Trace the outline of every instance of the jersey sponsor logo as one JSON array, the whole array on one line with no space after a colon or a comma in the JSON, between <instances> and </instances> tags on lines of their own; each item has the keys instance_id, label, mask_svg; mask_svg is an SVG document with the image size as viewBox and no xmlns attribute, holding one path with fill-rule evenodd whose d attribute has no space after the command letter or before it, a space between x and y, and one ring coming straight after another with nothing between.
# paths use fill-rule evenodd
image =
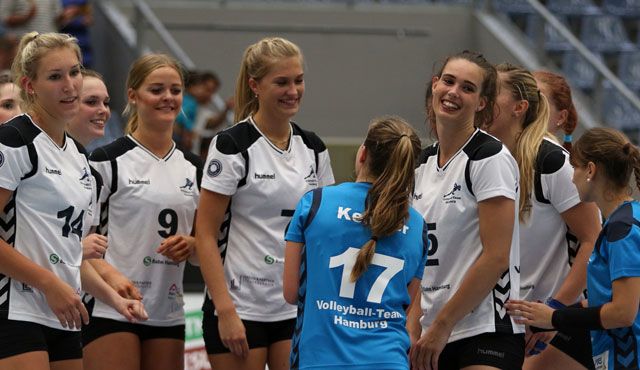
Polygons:
<instances>
[{"instance_id":1,"label":"jersey sponsor logo","mask_svg":"<svg viewBox=\"0 0 640 370\"><path fill-rule=\"evenodd\" d=\"M337 218L340 220L344 219L345 220L360 223L362 222L363 215L358 212L352 212L352 208L339 206L337 212ZM401 229L397 230L405 234L406 234L409 229L408 225L404 225Z\"/></svg>"},{"instance_id":2,"label":"jersey sponsor logo","mask_svg":"<svg viewBox=\"0 0 640 370\"><path fill-rule=\"evenodd\" d=\"M456 196L456 192L460 191L462 188L460 184L454 183L453 188L449 193L443 195L443 199L446 204L454 204L459 200L462 198L460 196Z\"/></svg>"},{"instance_id":3,"label":"jersey sponsor logo","mask_svg":"<svg viewBox=\"0 0 640 370\"><path fill-rule=\"evenodd\" d=\"M209 164L207 168L207 175L211 177L217 177L222 171L223 167L221 162L217 159L212 159Z\"/></svg>"},{"instance_id":4,"label":"jersey sponsor logo","mask_svg":"<svg viewBox=\"0 0 640 370\"><path fill-rule=\"evenodd\" d=\"M28 285L24 283L22 283L22 287L21 288L22 292L31 292L32 294L33 290L29 285Z\"/></svg>"},{"instance_id":5,"label":"jersey sponsor logo","mask_svg":"<svg viewBox=\"0 0 640 370\"><path fill-rule=\"evenodd\" d=\"M422 193L417 194L415 193L413 194L412 195L413 199L416 200L421 200L423 195Z\"/></svg>"},{"instance_id":6,"label":"jersey sponsor logo","mask_svg":"<svg viewBox=\"0 0 640 370\"><path fill-rule=\"evenodd\" d=\"M188 178L185 178L185 185L179 187L180 191L184 194L189 196L193 195L193 191L194 181Z\"/></svg>"},{"instance_id":7,"label":"jersey sponsor logo","mask_svg":"<svg viewBox=\"0 0 640 370\"><path fill-rule=\"evenodd\" d=\"M152 284L152 282L150 281L141 281L133 280L132 282L136 288L140 289L142 290L151 288Z\"/></svg>"},{"instance_id":8,"label":"jersey sponsor logo","mask_svg":"<svg viewBox=\"0 0 640 370\"><path fill-rule=\"evenodd\" d=\"M436 286L422 286L421 288L423 292L434 292L439 290L446 289L448 290L452 288L451 287L450 284L442 284L444 285Z\"/></svg>"},{"instance_id":9,"label":"jersey sponsor logo","mask_svg":"<svg viewBox=\"0 0 640 370\"><path fill-rule=\"evenodd\" d=\"M318 181L316 173L313 165L310 165L310 171L308 175L304 177L304 179L307 183L308 185L316 187L318 186Z\"/></svg>"},{"instance_id":10,"label":"jersey sponsor logo","mask_svg":"<svg viewBox=\"0 0 640 370\"><path fill-rule=\"evenodd\" d=\"M128 179L128 184L131 185L150 185L151 183L150 179L140 180L142 179Z\"/></svg>"},{"instance_id":11,"label":"jersey sponsor logo","mask_svg":"<svg viewBox=\"0 0 640 370\"><path fill-rule=\"evenodd\" d=\"M61 170L59 169L50 168L45 166L45 173L49 174L58 175L62 175Z\"/></svg>"},{"instance_id":12,"label":"jersey sponsor logo","mask_svg":"<svg viewBox=\"0 0 640 370\"><path fill-rule=\"evenodd\" d=\"M0 153L0 167L4 164L5 160L4 154L1 151Z\"/></svg>"},{"instance_id":13,"label":"jersey sponsor logo","mask_svg":"<svg viewBox=\"0 0 640 370\"><path fill-rule=\"evenodd\" d=\"M269 265L271 265L275 263L278 264L283 264L285 260L281 259L280 259L270 255L265 255L264 260L265 263Z\"/></svg>"},{"instance_id":14,"label":"jersey sponsor logo","mask_svg":"<svg viewBox=\"0 0 640 370\"><path fill-rule=\"evenodd\" d=\"M181 310L183 306L183 295L182 293L175 283L169 287L167 298L170 302L170 311L175 312Z\"/></svg>"},{"instance_id":15,"label":"jersey sponsor logo","mask_svg":"<svg viewBox=\"0 0 640 370\"><path fill-rule=\"evenodd\" d=\"M269 278L241 275L240 278L240 285L244 284L248 284L268 287L272 287L275 286L275 280Z\"/></svg>"},{"instance_id":16,"label":"jersey sponsor logo","mask_svg":"<svg viewBox=\"0 0 640 370\"><path fill-rule=\"evenodd\" d=\"M275 173L269 174L262 173L264 174L256 173L254 173L254 179L263 180L275 180L276 176L275 177Z\"/></svg>"},{"instance_id":17,"label":"jersey sponsor logo","mask_svg":"<svg viewBox=\"0 0 640 370\"><path fill-rule=\"evenodd\" d=\"M91 176L89 172L86 167L82 167L81 175L79 179L80 183L85 187L83 188L90 190L92 189Z\"/></svg>"},{"instance_id":18,"label":"jersey sponsor logo","mask_svg":"<svg viewBox=\"0 0 640 370\"><path fill-rule=\"evenodd\" d=\"M57 254L53 253L52 252L49 256L49 262L54 265L59 264L66 264Z\"/></svg>"},{"instance_id":19,"label":"jersey sponsor logo","mask_svg":"<svg viewBox=\"0 0 640 370\"><path fill-rule=\"evenodd\" d=\"M166 260L156 259L150 256L145 256L142 261L144 266L148 267L154 264L164 265L179 266L179 262L177 262L170 260Z\"/></svg>"},{"instance_id":20,"label":"jersey sponsor logo","mask_svg":"<svg viewBox=\"0 0 640 370\"><path fill-rule=\"evenodd\" d=\"M596 370L606 370L610 367L608 365L609 359L608 361L609 355L609 351L606 351L598 355L594 356L593 355L593 359L594 365Z\"/></svg>"}]
</instances>

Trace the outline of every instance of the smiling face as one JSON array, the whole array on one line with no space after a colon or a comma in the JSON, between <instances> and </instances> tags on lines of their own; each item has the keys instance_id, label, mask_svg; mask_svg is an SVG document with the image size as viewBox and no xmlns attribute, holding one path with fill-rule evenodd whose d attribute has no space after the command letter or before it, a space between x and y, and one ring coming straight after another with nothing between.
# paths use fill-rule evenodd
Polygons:
<instances>
[{"instance_id":1,"label":"smiling face","mask_svg":"<svg viewBox=\"0 0 640 370\"><path fill-rule=\"evenodd\" d=\"M469 123L473 123L475 113L485 108L486 100L480 96L481 88L484 77L482 69L477 65L465 59L453 59L448 62L444 68L440 77L434 77L432 81L433 98L432 101L433 110L437 120L442 122L451 121Z\"/></svg>"},{"instance_id":2,"label":"smiling face","mask_svg":"<svg viewBox=\"0 0 640 370\"><path fill-rule=\"evenodd\" d=\"M290 119L298 112L303 94L305 89L304 78L304 73L300 57L289 57L275 62L269 72L259 80L250 79L249 84L253 92L258 95L260 113L274 117Z\"/></svg>"},{"instance_id":3,"label":"smiling face","mask_svg":"<svg viewBox=\"0 0 640 370\"><path fill-rule=\"evenodd\" d=\"M83 79L80 70L80 64L76 53L70 48L57 48L49 51L38 61L35 78L24 77L24 85L28 95L33 96L34 109L47 116L63 123L69 122L78 112L80 104L79 96L82 89Z\"/></svg>"},{"instance_id":4,"label":"smiling face","mask_svg":"<svg viewBox=\"0 0 640 370\"><path fill-rule=\"evenodd\" d=\"M84 76L83 88L79 98L81 102L79 112L69 124L68 129L71 135L82 142L84 146L92 141L103 136L106 123L111 114L109 105L110 99L107 89L103 81L98 78L90 76Z\"/></svg>"},{"instance_id":5,"label":"smiling face","mask_svg":"<svg viewBox=\"0 0 640 370\"><path fill-rule=\"evenodd\" d=\"M19 105L20 101L19 89L17 85L10 83L0 84L0 125L15 116L21 113L21 110Z\"/></svg>"},{"instance_id":6,"label":"smiling face","mask_svg":"<svg viewBox=\"0 0 640 370\"><path fill-rule=\"evenodd\" d=\"M139 116L140 126L147 125L159 125L163 128L171 128L175 120L181 109L183 97L183 85L182 80L177 70L168 66L163 66L154 70L146 77L141 85L136 89L129 89L128 94L130 103L135 106Z\"/></svg>"}]
</instances>

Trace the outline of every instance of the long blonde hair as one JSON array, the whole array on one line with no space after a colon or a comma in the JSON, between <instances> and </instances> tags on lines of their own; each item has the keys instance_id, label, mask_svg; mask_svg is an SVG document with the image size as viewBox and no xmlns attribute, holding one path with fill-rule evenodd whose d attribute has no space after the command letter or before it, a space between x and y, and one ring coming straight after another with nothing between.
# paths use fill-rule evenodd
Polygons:
<instances>
[{"instance_id":1,"label":"long blonde hair","mask_svg":"<svg viewBox=\"0 0 640 370\"><path fill-rule=\"evenodd\" d=\"M540 146L545 137L552 138L546 129L549 118L549 106L547 100L539 90L535 79L530 71L507 63L496 65L497 72L504 78L504 84L510 91L516 101L527 100L528 106L522 125L522 131L517 137L515 150L513 154L518 164L520 176L520 188L519 215L521 223L527 221L531 211L531 195L534 184L534 175L536 160Z\"/></svg>"},{"instance_id":2,"label":"long blonde hair","mask_svg":"<svg viewBox=\"0 0 640 370\"><path fill-rule=\"evenodd\" d=\"M144 55L133 62L129 71L126 83L126 89L137 90L151 73L156 70L163 67L169 67L175 69L179 75L182 83L184 86L184 74L183 69L179 62L171 56L164 54L159 54L156 53ZM128 101L123 113L128 119L125 131L126 134L131 134L138 128L139 118L135 105Z\"/></svg>"},{"instance_id":3,"label":"long blonde hair","mask_svg":"<svg viewBox=\"0 0 640 370\"><path fill-rule=\"evenodd\" d=\"M34 31L26 34L21 38L16 55L12 64L12 73L14 77L16 85L20 87L20 95L22 102L23 108L27 109L33 105L35 97L33 94L29 94L23 83L25 77L33 80L37 78L37 71L40 60L49 52L56 49L67 48L74 52L80 64L82 64L82 57L76 38L66 34L56 33L46 33L40 34Z\"/></svg>"},{"instance_id":4,"label":"long blonde hair","mask_svg":"<svg viewBox=\"0 0 640 370\"><path fill-rule=\"evenodd\" d=\"M269 37L261 40L256 43L249 46L244 52L240 69L236 82L235 103L236 108L234 118L236 123L258 111L259 105L257 97L251 89L249 85L249 79L259 80L266 75L274 64L283 59L293 57L299 57L302 65L303 63L303 56L299 47L295 44L283 38L275 37Z\"/></svg>"},{"instance_id":5,"label":"long blonde hair","mask_svg":"<svg viewBox=\"0 0 640 370\"><path fill-rule=\"evenodd\" d=\"M367 269L374 256L377 240L390 235L402 228L409 215L410 197L414 189L414 175L416 159L420 151L420 140L412 127L401 118L392 116L388 116L374 119L370 125L364 144L368 154L365 164L369 174L375 177L373 184L368 193L362 223L370 228L373 237L362 246L358 255L350 277L352 281L356 281Z\"/></svg>"}]
</instances>

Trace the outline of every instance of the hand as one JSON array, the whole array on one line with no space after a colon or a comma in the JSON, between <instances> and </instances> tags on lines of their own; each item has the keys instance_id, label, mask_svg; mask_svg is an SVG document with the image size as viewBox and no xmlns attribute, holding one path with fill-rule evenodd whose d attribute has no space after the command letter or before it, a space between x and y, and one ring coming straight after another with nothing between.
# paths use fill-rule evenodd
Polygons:
<instances>
[{"instance_id":1,"label":"hand","mask_svg":"<svg viewBox=\"0 0 640 370\"><path fill-rule=\"evenodd\" d=\"M453 328L442 323L434 322L427 330L427 332L419 339L415 343L411 348L409 354L411 361L411 368L417 370L437 370L438 366L439 356L447 343Z\"/></svg>"},{"instance_id":2,"label":"hand","mask_svg":"<svg viewBox=\"0 0 640 370\"><path fill-rule=\"evenodd\" d=\"M195 238L190 236L178 235L168 237L164 240L156 251L166 257L171 259L175 262L183 262L193 253L195 246Z\"/></svg>"},{"instance_id":3,"label":"hand","mask_svg":"<svg viewBox=\"0 0 640 370\"><path fill-rule=\"evenodd\" d=\"M63 328L80 329L83 323L88 325L89 321L89 316L82 302L80 295L73 290L70 286L60 279L56 277L48 281L42 292L46 296L47 303L60 322Z\"/></svg>"},{"instance_id":4,"label":"hand","mask_svg":"<svg viewBox=\"0 0 640 370\"><path fill-rule=\"evenodd\" d=\"M246 331L244 325L234 309L233 311L225 314L218 313L218 327L221 340L224 346L230 350L235 355L244 358L248 357L249 349L246 337Z\"/></svg>"},{"instance_id":5,"label":"hand","mask_svg":"<svg viewBox=\"0 0 640 370\"><path fill-rule=\"evenodd\" d=\"M122 297L128 299L139 300L139 301L143 299L143 296L131 280L130 280L125 276L114 268L113 268L111 272L107 275L103 277L106 283L110 286Z\"/></svg>"},{"instance_id":6,"label":"hand","mask_svg":"<svg viewBox=\"0 0 640 370\"><path fill-rule=\"evenodd\" d=\"M91 259L102 258L106 252L108 246L108 242L107 237L96 233L92 233L82 239L83 260L87 259Z\"/></svg>"},{"instance_id":7,"label":"hand","mask_svg":"<svg viewBox=\"0 0 640 370\"><path fill-rule=\"evenodd\" d=\"M526 343L525 350L525 356L528 357L532 356L537 355L544 351L549 343L553 338L557 332L553 331L549 332L542 332L534 333L530 332L527 327L527 334L525 338Z\"/></svg>"},{"instance_id":8,"label":"hand","mask_svg":"<svg viewBox=\"0 0 640 370\"><path fill-rule=\"evenodd\" d=\"M508 314L513 317L515 322L518 323L545 329L554 329L551 320L554 309L553 309L542 303L517 300L510 300L505 304Z\"/></svg>"},{"instance_id":9,"label":"hand","mask_svg":"<svg viewBox=\"0 0 640 370\"><path fill-rule=\"evenodd\" d=\"M118 296L115 301L113 307L130 322L133 323L140 321L145 321L148 319L148 315L146 311L142 302L138 300L122 298L123 297Z\"/></svg>"}]
</instances>

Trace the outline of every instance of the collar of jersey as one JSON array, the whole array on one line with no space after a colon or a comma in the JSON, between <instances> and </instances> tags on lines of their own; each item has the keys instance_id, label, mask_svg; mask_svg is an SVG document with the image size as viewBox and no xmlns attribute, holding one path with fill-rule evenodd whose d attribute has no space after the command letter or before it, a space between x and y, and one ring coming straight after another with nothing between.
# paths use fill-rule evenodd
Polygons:
<instances>
[{"instance_id":1,"label":"collar of jersey","mask_svg":"<svg viewBox=\"0 0 640 370\"><path fill-rule=\"evenodd\" d=\"M45 137L50 141L52 145L59 150L63 151L66 150L67 144L67 134L65 130L63 140L63 144L61 147L38 125L28 113L23 113L24 115L28 117L31 123L40 130Z\"/></svg>"},{"instance_id":2,"label":"collar of jersey","mask_svg":"<svg viewBox=\"0 0 640 370\"><path fill-rule=\"evenodd\" d=\"M439 173L442 172L446 171L446 170L450 164L464 149L476 134L478 133L479 129L476 128L474 132L468 139L458 150L441 168L439 165L439 150L440 146L439 144L437 148L436 159L436 168Z\"/></svg>"},{"instance_id":3,"label":"collar of jersey","mask_svg":"<svg viewBox=\"0 0 640 370\"><path fill-rule=\"evenodd\" d=\"M134 142L136 145L151 156L158 161L165 161L169 159L175 150L176 146L175 142L172 142L172 146L171 148L165 156L161 158L156 155L148 149L141 143L135 139L132 135L128 134L127 138Z\"/></svg>"},{"instance_id":4,"label":"collar of jersey","mask_svg":"<svg viewBox=\"0 0 640 370\"><path fill-rule=\"evenodd\" d=\"M288 153L291 151L292 143L293 132L293 128L289 122L290 129L290 132L289 143L288 147L285 151L279 148L269 140L267 136L261 132L254 120L252 116L251 115L248 119L249 121L260 134L272 148L281 154Z\"/></svg>"}]
</instances>

